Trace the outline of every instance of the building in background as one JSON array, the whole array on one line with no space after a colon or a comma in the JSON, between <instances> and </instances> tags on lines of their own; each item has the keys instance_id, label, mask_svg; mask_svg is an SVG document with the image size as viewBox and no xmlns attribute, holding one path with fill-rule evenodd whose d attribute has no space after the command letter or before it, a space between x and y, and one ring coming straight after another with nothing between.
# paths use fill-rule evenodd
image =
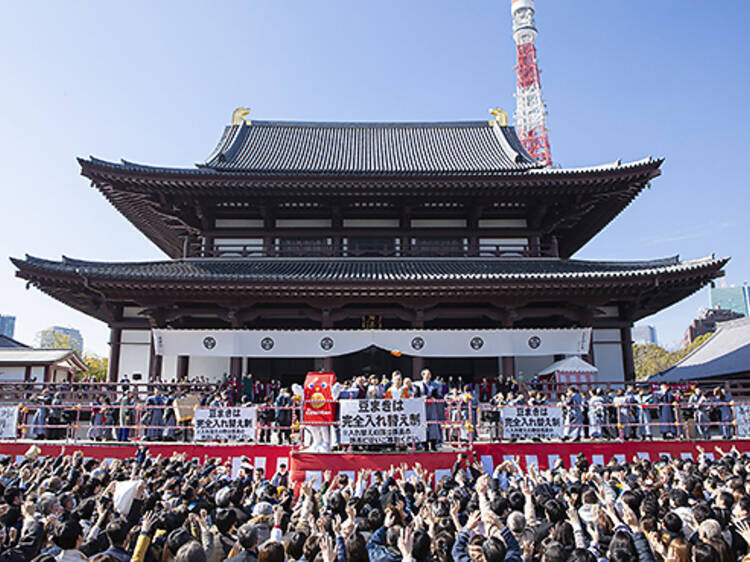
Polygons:
<instances>
[{"instance_id":1,"label":"building in background","mask_svg":"<svg viewBox=\"0 0 750 562\"><path fill-rule=\"evenodd\" d=\"M0 382L63 382L72 381L77 375L86 371L87 367L76 351L69 349L37 349L0 334Z\"/></svg>"},{"instance_id":2,"label":"building in background","mask_svg":"<svg viewBox=\"0 0 750 562\"><path fill-rule=\"evenodd\" d=\"M649 344L658 345L658 341L656 329L653 325L640 325L633 328L632 333L633 343L644 345Z\"/></svg>"},{"instance_id":3,"label":"building in background","mask_svg":"<svg viewBox=\"0 0 750 562\"><path fill-rule=\"evenodd\" d=\"M732 310L720 308L703 309L699 315L691 324L688 328L683 338L683 347L691 344L694 340L702 335L716 331L718 323L737 319L746 316Z\"/></svg>"},{"instance_id":4,"label":"building in background","mask_svg":"<svg viewBox=\"0 0 750 562\"><path fill-rule=\"evenodd\" d=\"M9 338L13 338L14 334L15 322L16 319L15 316L5 315L0 315L0 334Z\"/></svg>"},{"instance_id":5,"label":"building in background","mask_svg":"<svg viewBox=\"0 0 750 562\"><path fill-rule=\"evenodd\" d=\"M731 286L729 287L715 287L710 289L710 307L713 309L721 309L733 311L744 316L750 316L750 309L748 295L748 286Z\"/></svg>"},{"instance_id":6,"label":"building in background","mask_svg":"<svg viewBox=\"0 0 750 562\"><path fill-rule=\"evenodd\" d=\"M83 351L83 338L79 330L73 328L69 328L57 326L53 326L44 330L40 334L40 347L44 349L57 348L67 348L75 350L80 355Z\"/></svg>"},{"instance_id":7,"label":"building in background","mask_svg":"<svg viewBox=\"0 0 750 562\"><path fill-rule=\"evenodd\" d=\"M426 366L437 376L461 376L465 382L502 375L530 377L562 358L550 346L570 330L581 330L580 354L597 368L600 381L634 380L631 326L723 276L726 259L704 258L680 262L678 258L632 262L570 259L626 207L660 172L660 158L571 169L545 167L525 150L514 129L502 119L452 123L324 123L247 120L248 109L239 108L214 151L198 168L172 168L80 159L81 170L127 219L172 258L153 262L91 262L67 257L57 262L30 256L12 259L19 277L60 301L111 326L109 380L141 373L151 381L252 374L262 380L279 379L284 385L303 380L307 371L325 369L349 376L398 370L415 377ZM499 330L498 345L487 345L479 330ZM455 332L451 349L441 344L447 331ZM383 341L385 330L406 341Z\"/></svg>"}]
</instances>

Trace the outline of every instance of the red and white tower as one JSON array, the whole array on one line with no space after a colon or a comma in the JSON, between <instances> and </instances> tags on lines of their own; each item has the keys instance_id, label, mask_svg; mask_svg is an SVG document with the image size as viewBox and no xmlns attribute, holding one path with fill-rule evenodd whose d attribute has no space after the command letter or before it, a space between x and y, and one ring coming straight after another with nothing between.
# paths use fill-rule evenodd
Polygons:
<instances>
[{"instance_id":1,"label":"red and white tower","mask_svg":"<svg viewBox=\"0 0 750 562\"><path fill-rule=\"evenodd\" d=\"M513 18L513 37L516 44L517 56L517 64L515 68L517 72L516 111L515 115L517 132L524 146L531 156L548 166L552 163L548 132L546 125L547 110L542 96L541 85L534 41L537 35L534 18L534 0L511 0L511 14Z\"/></svg>"}]
</instances>

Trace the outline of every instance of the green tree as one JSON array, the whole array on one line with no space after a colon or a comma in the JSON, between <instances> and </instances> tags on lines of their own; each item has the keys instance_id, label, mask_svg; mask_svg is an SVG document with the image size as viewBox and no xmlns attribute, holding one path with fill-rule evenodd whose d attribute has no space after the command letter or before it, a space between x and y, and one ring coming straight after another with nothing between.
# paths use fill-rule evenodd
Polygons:
<instances>
[{"instance_id":1,"label":"green tree","mask_svg":"<svg viewBox=\"0 0 750 562\"><path fill-rule=\"evenodd\" d=\"M682 359L701 345L711 337L712 333L708 333L697 338L689 345L683 348L671 352L655 344L633 344L633 351L636 380L645 379L672 366Z\"/></svg>"},{"instance_id":2,"label":"green tree","mask_svg":"<svg viewBox=\"0 0 750 562\"><path fill-rule=\"evenodd\" d=\"M103 382L107 380L108 364L108 358L99 356L95 354L85 354L83 360L89 370L85 374L90 380ZM79 376L84 375L82 372Z\"/></svg>"},{"instance_id":3,"label":"green tree","mask_svg":"<svg viewBox=\"0 0 750 562\"><path fill-rule=\"evenodd\" d=\"M40 347L50 349L73 349L74 347L72 339L70 335L57 332L55 332L51 329L46 329L39 332L38 337Z\"/></svg>"}]
</instances>

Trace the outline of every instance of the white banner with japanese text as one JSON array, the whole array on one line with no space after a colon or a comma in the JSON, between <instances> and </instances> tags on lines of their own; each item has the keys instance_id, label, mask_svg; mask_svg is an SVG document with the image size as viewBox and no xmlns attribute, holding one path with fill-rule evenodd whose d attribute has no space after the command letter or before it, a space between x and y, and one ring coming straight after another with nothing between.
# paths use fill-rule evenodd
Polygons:
<instances>
[{"instance_id":1,"label":"white banner with japanese text","mask_svg":"<svg viewBox=\"0 0 750 562\"><path fill-rule=\"evenodd\" d=\"M18 406L4 406L0 408L0 439L15 439L17 435Z\"/></svg>"},{"instance_id":2,"label":"white banner with japanese text","mask_svg":"<svg viewBox=\"0 0 750 562\"><path fill-rule=\"evenodd\" d=\"M194 441L250 441L255 440L255 433L257 422L257 409L253 407L224 407L220 408L197 408L193 419Z\"/></svg>"},{"instance_id":3,"label":"white banner with japanese text","mask_svg":"<svg viewBox=\"0 0 750 562\"><path fill-rule=\"evenodd\" d=\"M563 415L562 408L558 406L504 406L502 410L503 439L536 439L545 440L563 438Z\"/></svg>"},{"instance_id":4,"label":"white banner with japanese text","mask_svg":"<svg viewBox=\"0 0 750 562\"><path fill-rule=\"evenodd\" d=\"M591 336L591 328L560 329L404 330L227 330L161 329L153 330L156 354L168 356L258 357L298 357L305 358L342 356L374 346L389 352L419 357L479 357L581 355L589 352Z\"/></svg>"},{"instance_id":5,"label":"white banner with japanese text","mask_svg":"<svg viewBox=\"0 0 750 562\"><path fill-rule=\"evenodd\" d=\"M378 399L344 400L340 401L340 435L342 444L365 445L392 444L397 443L407 444L426 441L426 419L425 398L416 399Z\"/></svg>"}]
</instances>

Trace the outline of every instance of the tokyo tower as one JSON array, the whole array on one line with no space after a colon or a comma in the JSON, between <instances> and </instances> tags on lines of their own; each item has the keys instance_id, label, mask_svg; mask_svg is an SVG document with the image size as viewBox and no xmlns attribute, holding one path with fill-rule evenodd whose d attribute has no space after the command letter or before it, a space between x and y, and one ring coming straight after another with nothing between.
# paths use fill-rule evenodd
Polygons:
<instances>
[{"instance_id":1,"label":"tokyo tower","mask_svg":"<svg viewBox=\"0 0 750 562\"><path fill-rule=\"evenodd\" d=\"M513 20L513 37L516 44L517 62L515 69L517 73L516 110L515 115L517 132L524 146L531 156L549 167L552 163L548 131L546 124L547 110L542 96L541 85L534 41L537 35L534 18L534 0L511 0L511 13Z\"/></svg>"}]
</instances>

